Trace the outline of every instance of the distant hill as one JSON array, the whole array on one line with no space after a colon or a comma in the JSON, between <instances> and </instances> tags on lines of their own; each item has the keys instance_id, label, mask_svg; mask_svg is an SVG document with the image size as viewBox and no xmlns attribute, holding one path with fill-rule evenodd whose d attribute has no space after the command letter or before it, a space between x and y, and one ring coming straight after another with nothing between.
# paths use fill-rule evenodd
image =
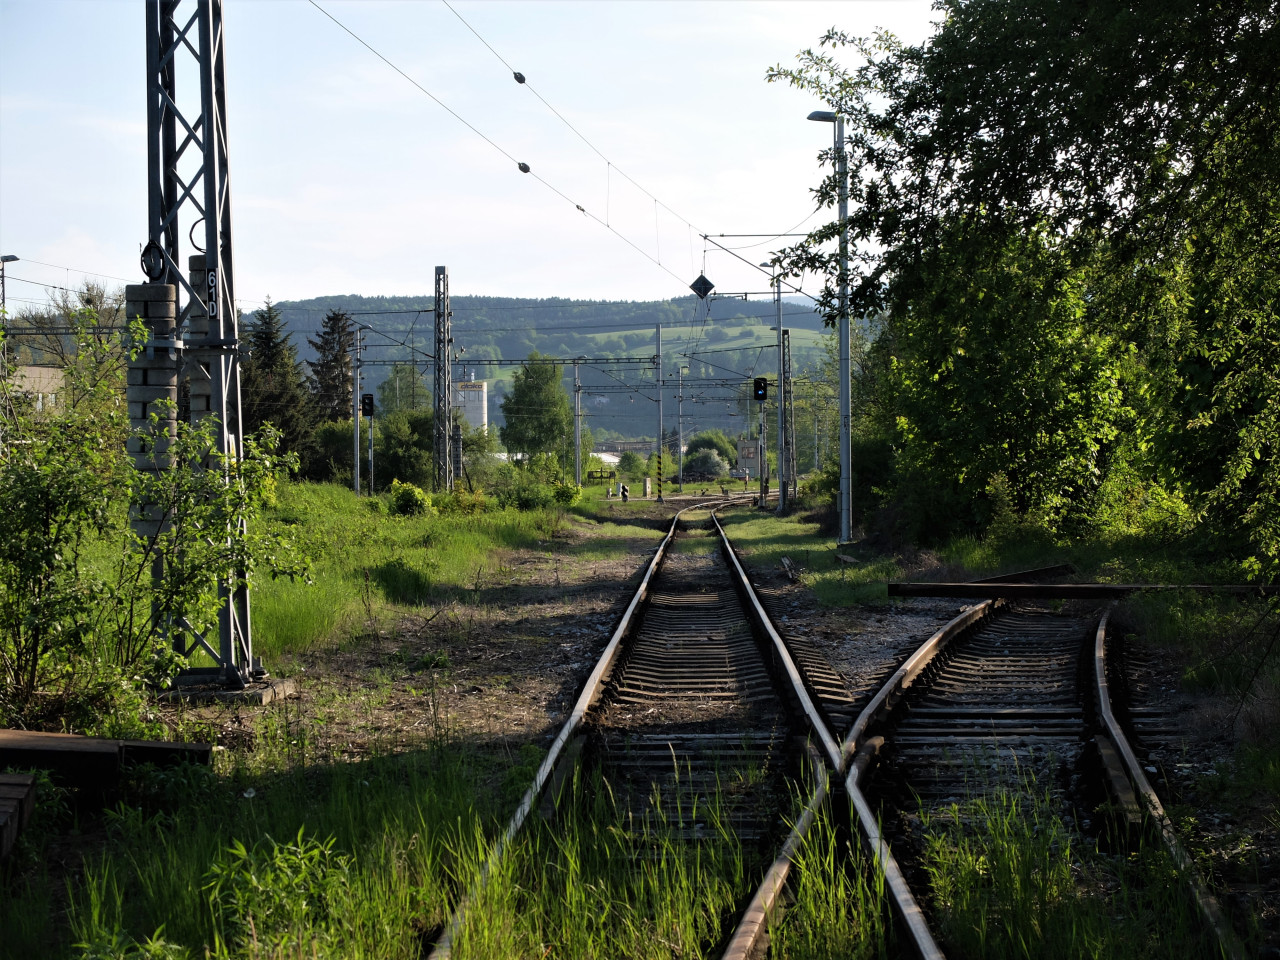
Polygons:
<instances>
[{"instance_id":1,"label":"distant hill","mask_svg":"<svg viewBox=\"0 0 1280 960\"><path fill-rule=\"evenodd\" d=\"M664 421L669 431L676 423L676 370L686 366L685 432L714 426L738 432L742 415L724 398L732 389L704 382L708 378L744 379L757 375L774 376L776 360L775 306L767 300L713 299L709 307L692 297L661 301L599 301L452 296L455 377L490 380L490 422L501 423L499 404L517 364L533 351L559 358L652 357L656 352L656 326L663 324L665 371L670 382L664 392ZM315 357L306 339L315 335L328 311L338 309L371 326L365 358L375 362L366 367L366 390L373 390L389 374L389 362L410 362L410 344L429 386L434 332L434 297L370 297L347 295L277 303L303 360ZM656 426L652 368L637 365L583 364L581 372L588 423L598 435L655 436ZM783 326L791 330L793 371L797 373L819 361L824 325L807 301L783 300ZM637 386L636 393L620 392L623 383ZM572 368L566 367L567 386L571 386Z\"/></svg>"}]
</instances>

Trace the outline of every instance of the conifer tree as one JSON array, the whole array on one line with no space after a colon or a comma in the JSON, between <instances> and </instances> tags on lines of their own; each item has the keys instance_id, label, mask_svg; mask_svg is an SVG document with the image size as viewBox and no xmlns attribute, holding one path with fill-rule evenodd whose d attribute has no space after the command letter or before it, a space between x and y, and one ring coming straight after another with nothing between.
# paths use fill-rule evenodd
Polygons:
<instances>
[{"instance_id":1,"label":"conifer tree","mask_svg":"<svg viewBox=\"0 0 1280 960\"><path fill-rule=\"evenodd\" d=\"M302 367L278 309L268 299L263 309L256 312L248 327L248 354L242 364L242 399L243 425L246 432L254 432L268 421L281 432L281 452L294 452L306 463L314 445L314 421L304 382Z\"/></svg>"},{"instance_id":2,"label":"conifer tree","mask_svg":"<svg viewBox=\"0 0 1280 960\"><path fill-rule=\"evenodd\" d=\"M355 332L352 318L344 311L335 309L328 312L323 321L323 325L317 339L308 338L308 344L317 352L317 359L310 364L311 372L308 383L317 417L322 421L349 420L352 414L352 392L353 384L351 356L355 341Z\"/></svg>"}]
</instances>

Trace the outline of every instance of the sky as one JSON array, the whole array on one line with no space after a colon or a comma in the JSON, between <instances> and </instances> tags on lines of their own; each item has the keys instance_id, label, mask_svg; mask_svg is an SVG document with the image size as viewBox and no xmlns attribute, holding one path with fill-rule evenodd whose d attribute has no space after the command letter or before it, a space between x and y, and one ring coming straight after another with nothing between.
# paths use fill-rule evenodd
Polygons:
<instances>
[{"instance_id":1,"label":"sky","mask_svg":"<svg viewBox=\"0 0 1280 960\"><path fill-rule=\"evenodd\" d=\"M927 38L934 15L927 0L852 0L817 2L650 0L516 0L225 0L229 142L237 300L246 311L263 303L336 294L430 296L436 264L448 266L451 294L645 301L683 295L703 269L720 292L768 290L767 276L753 267L786 241L771 238L821 222L810 193L821 177L817 154L831 143L831 126L805 120L824 105L805 92L763 79L770 65L790 65L832 25L859 36L884 27L909 43ZM46 302L50 285L77 288L87 277L114 286L143 280L137 258L146 237L145 7L141 0L0 0L0 253L21 258L7 265L9 311ZM416 86L341 28L334 18L411 78ZM742 261L703 242L703 233L738 251ZM503 61L528 78L521 87ZM518 170L524 161L545 183ZM423 89L480 132L469 129Z\"/></svg>"}]
</instances>

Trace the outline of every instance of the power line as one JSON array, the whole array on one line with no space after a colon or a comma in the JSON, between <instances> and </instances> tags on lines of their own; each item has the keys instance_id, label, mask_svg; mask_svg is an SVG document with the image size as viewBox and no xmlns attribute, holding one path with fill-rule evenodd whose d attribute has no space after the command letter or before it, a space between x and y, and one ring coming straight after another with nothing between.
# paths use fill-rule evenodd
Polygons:
<instances>
[{"instance_id":1,"label":"power line","mask_svg":"<svg viewBox=\"0 0 1280 960\"><path fill-rule=\"evenodd\" d=\"M548 101L530 84L524 75L513 68L488 42L478 31L449 4L448 0L441 0L445 5L490 52L511 72L517 83L525 87L540 101L585 144L608 165L610 171L616 171L646 196L692 230L696 229L690 221L678 213L645 188L614 163L591 141L575 127Z\"/></svg>"},{"instance_id":2,"label":"power line","mask_svg":"<svg viewBox=\"0 0 1280 960\"><path fill-rule=\"evenodd\" d=\"M384 55L326 10L315 0L307 0L310 4L424 94L509 160L516 164L521 172L529 175L587 217L595 221L678 281L684 284L686 280L679 276L608 223L571 198L540 175L533 172L528 164L518 160L485 134L411 77Z\"/></svg>"}]
</instances>

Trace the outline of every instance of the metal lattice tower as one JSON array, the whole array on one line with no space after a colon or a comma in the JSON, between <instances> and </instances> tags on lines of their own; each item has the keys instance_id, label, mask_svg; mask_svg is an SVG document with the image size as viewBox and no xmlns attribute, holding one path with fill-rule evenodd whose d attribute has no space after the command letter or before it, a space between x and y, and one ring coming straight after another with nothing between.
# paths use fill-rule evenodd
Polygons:
<instances>
[{"instance_id":1,"label":"metal lattice tower","mask_svg":"<svg viewBox=\"0 0 1280 960\"><path fill-rule=\"evenodd\" d=\"M217 453L233 461L243 455L239 363L239 341L234 296L230 182L227 139L223 0L146 0L146 28L148 155L148 238L141 264L150 285L172 285L176 292L174 337L167 344L181 363L180 377L189 387L192 423L215 417ZM199 635L190 645L175 637L175 648L187 657L203 648L218 666L187 672L214 676L235 687L263 673L253 657L249 597L241 576L238 584L219 582L218 645ZM190 247L185 273L182 257L182 243Z\"/></svg>"},{"instance_id":2,"label":"metal lattice tower","mask_svg":"<svg viewBox=\"0 0 1280 960\"><path fill-rule=\"evenodd\" d=\"M437 491L452 491L454 487L454 467L452 451L451 409L452 391L450 354L452 344L447 270L446 266L437 266L435 272L435 301L434 432L434 460Z\"/></svg>"}]
</instances>

